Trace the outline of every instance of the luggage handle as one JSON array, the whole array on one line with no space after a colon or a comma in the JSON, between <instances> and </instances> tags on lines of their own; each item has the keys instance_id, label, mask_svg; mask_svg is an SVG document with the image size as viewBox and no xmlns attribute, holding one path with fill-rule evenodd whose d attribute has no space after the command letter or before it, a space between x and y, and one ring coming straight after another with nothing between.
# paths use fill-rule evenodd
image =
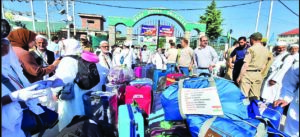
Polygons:
<instances>
[{"instance_id":1,"label":"luggage handle","mask_svg":"<svg viewBox=\"0 0 300 137\"><path fill-rule=\"evenodd\" d=\"M200 129L200 131L198 135L198 137L205 137L205 136L207 132L210 128L214 121L216 120L217 116L213 116L213 117L209 119L204 122Z\"/></svg>"}]
</instances>

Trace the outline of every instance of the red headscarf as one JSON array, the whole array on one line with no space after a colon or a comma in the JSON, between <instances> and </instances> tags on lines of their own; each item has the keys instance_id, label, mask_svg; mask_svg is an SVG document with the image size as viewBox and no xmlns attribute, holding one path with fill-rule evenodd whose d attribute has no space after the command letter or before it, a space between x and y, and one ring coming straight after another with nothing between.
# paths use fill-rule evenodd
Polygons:
<instances>
[{"instance_id":1,"label":"red headscarf","mask_svg":"<svg viewBox=\"0 0 300 137\"><path fill-rule=\"evenodd\" d=\"M33 41L34 39L35 41L35 38L37 34L36 34L33 32L23 28L21 28L16 30L15 30L11 32L10 33L7 38L8 38L12 46L17 47L22 47L23 49L28 51L29 49L29 43Z\"/></svg>"}]
</instances>

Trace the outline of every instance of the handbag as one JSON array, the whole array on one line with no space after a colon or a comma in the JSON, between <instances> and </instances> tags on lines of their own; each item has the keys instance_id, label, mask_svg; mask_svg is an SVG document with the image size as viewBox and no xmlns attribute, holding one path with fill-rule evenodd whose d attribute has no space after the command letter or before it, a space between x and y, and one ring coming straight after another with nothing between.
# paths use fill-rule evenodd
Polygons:
<instances>
[{"instance_id":1,"label":"handbag","mask_svg":"<svg viewBox=\"0 0 300 137\"><path fill-rule=\"evenodd\" d=\"M54 112L56 111L51 110L46 107L41 105L42 104L38 104L44 111L44 113L38 115L32 112L29 108L24 101L20 101L18 102L23 110L23 117L21 125L21 128L27 136L30 133L32 135L39 133L38 137L42 137L46 129L54 127L58 122L58 113ZM10 83L9 79L2 75L1 82L2 83L11 91L16 91L16 88Z\"/></svg>"},{"instance_id":2,"label":"handbag","mask_svg":"<svg viewBox=\"0 0 300 137\"><path fill-rule=\"evenodd\" d=\"M58 96L59 99L64 100L70 100L74 98L74 84L67 84L66 87L65 85L61 91L59 91Z\"/></svg>"}]
</instances>

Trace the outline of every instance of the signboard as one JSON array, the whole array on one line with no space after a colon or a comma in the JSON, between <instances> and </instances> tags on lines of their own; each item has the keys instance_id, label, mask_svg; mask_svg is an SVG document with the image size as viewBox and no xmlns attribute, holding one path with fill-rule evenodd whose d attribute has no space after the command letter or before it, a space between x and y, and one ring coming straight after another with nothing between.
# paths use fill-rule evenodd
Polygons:
<instances>
[{"instance_id":1,"label":"signboard","mask_svg":"<svg viewBox=\"0 0 300 137\"><path fill-rule=\"evenodd\" d=\"M211 87L207 88L195 89L187 88L183 88L181 94L181 102L182 109L184 114L196 114L215 115L224 115L220 101L217 91L216 87Z\"/></svg>"},{"instance_id":2,"label":"signboard","mask_svg":"<svg viewBox=\"0 0 300 137\"><path fill-rule=\"evenodd\" d=\"M159 28L159 36L173 37L174 33L174 27L172 26L161 25Z\"/></svg>"},{"instance_id":3,"label":"signboard","mask_svg":"<svg viewBox=\"0 0 300 137\"><path fill-rule=\"evenodd\" d=\"M146 36L156 36L157 29L156 26L152 25L142 25L141 28L141 35Z\"/></svg>"},{"instance_id":4,"label":"signboard","mask_svg":"<svg viewBox=\"0 0 300 137\"><path fill-rule=\"evenodd\" d=\"M155 36L138 36L138 43L141 45L151 45L155 44L156 46L157 42L157 37Z\"/></svg>"}]
</instances>

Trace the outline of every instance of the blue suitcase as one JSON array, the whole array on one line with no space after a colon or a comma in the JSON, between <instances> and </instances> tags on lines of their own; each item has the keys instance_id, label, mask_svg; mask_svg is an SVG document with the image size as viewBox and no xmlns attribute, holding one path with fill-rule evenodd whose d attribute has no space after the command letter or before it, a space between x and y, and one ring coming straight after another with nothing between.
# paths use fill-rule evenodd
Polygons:
<instances>
[{"instance_id":1,"label":"blue suitcase","mask_svg":"<svg viewBox=\"0 0 300 137\"><path fill-rule=\"evenodd\" d=\"M118 125L119 137L144 137L144 120L140 109L129 104L125 104L127 105L123 105L119 106L118 111L119 112L118 119Z\"/></svg>"},{"instance_id":2,"label":"blue suitcase","mask_svg":"<svg viewBox=\"0 0 300 137\"><path fill-rule=\"evenodd\" d=\"M149 78L153 80L153 74L155 67L153 64L146 64L146 65L142 67L142 78Z\"/></svg>"},{"instance_id":3,"label":"blue suitcase","mask_svg":"<svg viewBox=\"0 0 300 137\"><path fill-rule=\"evenodd\" d=\"M130 82L130 85L134 86L137 85L147 85L152 86L153 85L153 81L151 79L147 78L138 78Z\"/></svg>"},{"instance_id":4,"label":"blue suitcase","mask_svg":"<svg viewBox=\"0 0 300 137\"><path fill-rule=\"evenodd\" d=\"M167 78L166 77L166 75L169 73L166 71L158 70L154 70L153 81L153 89L152 87L153 91L156 91L157 89L159 80L163 77Z\"/></svg>"}]
</instances>

